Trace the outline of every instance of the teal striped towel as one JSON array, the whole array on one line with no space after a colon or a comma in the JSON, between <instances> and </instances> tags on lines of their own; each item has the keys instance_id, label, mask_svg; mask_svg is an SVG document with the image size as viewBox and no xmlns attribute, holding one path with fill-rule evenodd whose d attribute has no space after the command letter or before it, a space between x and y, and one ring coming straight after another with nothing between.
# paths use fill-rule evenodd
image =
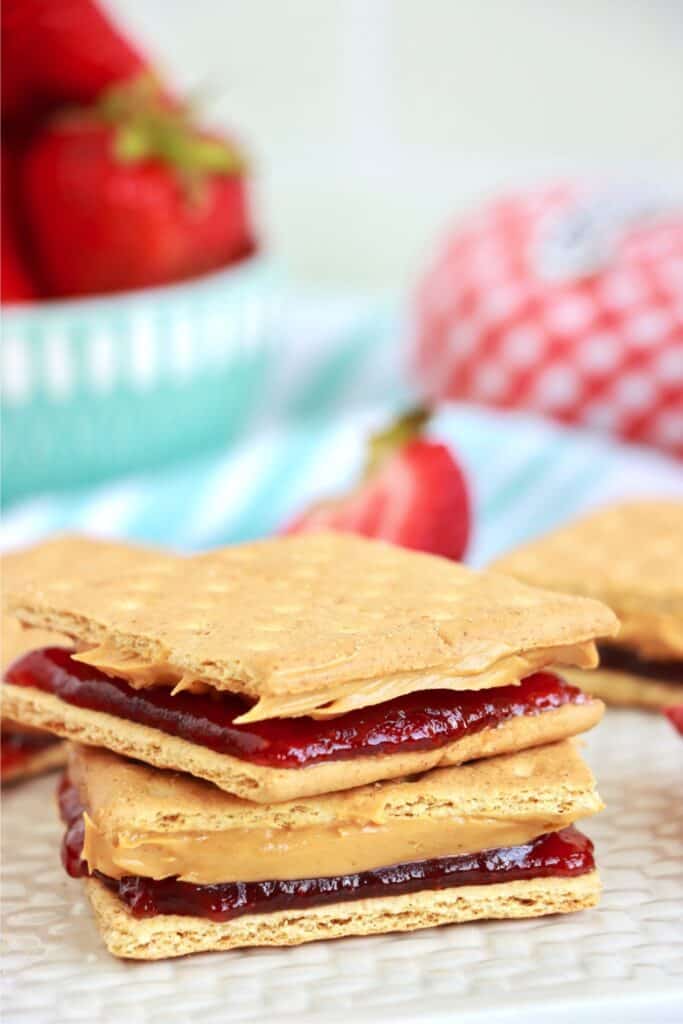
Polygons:
<instances>
[{"instance_id":1,"label":"teal striped towel","mask_svg":"<svg viewBox=\"0 0 683 1024\"><path fill-rule=\"evenodd\" d=\"M266 425L220 456L206 456L178 467L64 495L30 500L11 507L0 528L0 546L5 549L35 541L56 531L73 530L161 544L190 551L271 535L311 501L345 491L358 479L368 432L397 412L395 404L320 419L300 420L284 426ZM431 434L449 444L465 466L474 499L476 526L467 561L481 566L501 552L573 516L588 507L624 496L683 494L683 475L679 464L653 452L620 445L597 436L515 414L495 413L468 406L444 406L431 423Z\"/></svg>"}]
</instances>

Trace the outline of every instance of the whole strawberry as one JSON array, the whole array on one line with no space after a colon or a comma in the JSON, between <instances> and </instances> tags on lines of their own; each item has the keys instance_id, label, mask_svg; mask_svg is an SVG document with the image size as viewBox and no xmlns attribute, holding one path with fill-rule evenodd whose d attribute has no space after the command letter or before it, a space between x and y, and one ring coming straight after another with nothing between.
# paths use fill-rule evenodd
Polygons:
<instances>
[{"instance_id":1,"label":"whole strawberry","mask_svg":"<svg viewBox=\"0 0 683 1024\"><path fill-rule=\"evenodd\" d=\"M346 496L314 505L291 523L284 532L293 533L332 530L355 533L459 561L463 557L469 538L471 519L470 501L464 475L448 448L442 444L421 436L428 416L420 410L409 414L371 440L369 459L364 478L359 487Z\"/></svg>"},{"instance_id":2,"label":"whole strawberry","mask_svg":"<svg viewBox=\"0 0 683 1024\"><path fill-rule=\"evenodd\" d=\"M26 267L18 251L15 234L3 216L2 224L1 243L0 300L4 304L29 302L37 299L37 292Z\"/></svg>"},{"instance_id":3,"label":"whole strawberry","mask_svg":"<svg viewBox=\"0 0 683 1024\"><path fill-rule=\"evenodd\" d=\"M14 303L31 301L37 297L37 291L21 245L21 235L16 198L17 187L16 170L16 154L3 142L1 152L1 255L0 300L4 303Z\"/></svg>"},{"instance_id":4,"label":"whole strawberry","mask_svg":"<svg viewBox=\"0 0 683 1024\"><path fill-rule=\"evenodd\" d=\"M19 132L62 104L90 102L112 84L128 80L144 71L147 63L92 0L3 0L1 9L2 45L2 96L1 103L3 123L10 122Z\"/></svg>"},{"instance_id":5,"label":"whole strawberry","mask_svg":"<svg viewBox=\"0 0 683 1024\"><path fill-rule=\"evenodd\" d=\"M198 130L186 109L168 103L149 83L141 82L109 91L94 106L64 114L37 136L24 161L23 197L36 263L46 293L55 296L94 294L141 288L189 278L226 265L251 252L253 245L247 207L244 168L241 156L231 143Z\"/></svg>"}]
</instances>

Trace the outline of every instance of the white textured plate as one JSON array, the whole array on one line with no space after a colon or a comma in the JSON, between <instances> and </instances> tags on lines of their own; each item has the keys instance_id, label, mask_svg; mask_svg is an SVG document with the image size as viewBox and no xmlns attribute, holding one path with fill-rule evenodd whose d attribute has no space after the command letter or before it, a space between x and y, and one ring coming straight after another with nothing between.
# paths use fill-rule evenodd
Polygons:
<instances>
[{"instance_id":1,"label":"white textured plate","mask_svg":"<svg viewBox=\"0 0 683 1024\"><path fill-rule=\"evenodd\" d=\"M588 742L588 753L608 809L586 828L595 840L605 888L600 908L569 917L455 926L403 935L319 943L290 950L258 950L208 955L151 964L118 963L104 951L79 883L66 878L59 864L60 828L52 804L54 776L4 794L3 865L4 1019L6 1024L84 1021L159 1024L217 1021L292 1022L312 1024L351 1018L355 1024L409 1020L437 1022L562 1021L679 1022L683 997L683 823L680 812L683 789L683 744L663 718L625 711L611 713Z\"/></svg>"}]
</instances>

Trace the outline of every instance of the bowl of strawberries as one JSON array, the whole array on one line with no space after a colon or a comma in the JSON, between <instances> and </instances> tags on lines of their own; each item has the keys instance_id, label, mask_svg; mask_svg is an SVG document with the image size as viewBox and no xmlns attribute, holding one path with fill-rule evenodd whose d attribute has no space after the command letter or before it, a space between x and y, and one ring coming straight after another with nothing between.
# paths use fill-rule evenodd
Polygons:
<instances>
[{"instance_id":1,"label":"bowl of strawberries","mask_svg":"<svg viewBox=\"0 0 683 1024\"><path fill-rule=\"evenodd\" d=\"M38 490L89 483L117 473L150 467L224 443L238 431L267 364L266 350L277 292L276 275L256 244L249 203L249 172L242 149L230 138L206 129L92 0L7 0L2 9L2 339L3 467L5 500L13 500Z\"/></svg>"}]
</instances>

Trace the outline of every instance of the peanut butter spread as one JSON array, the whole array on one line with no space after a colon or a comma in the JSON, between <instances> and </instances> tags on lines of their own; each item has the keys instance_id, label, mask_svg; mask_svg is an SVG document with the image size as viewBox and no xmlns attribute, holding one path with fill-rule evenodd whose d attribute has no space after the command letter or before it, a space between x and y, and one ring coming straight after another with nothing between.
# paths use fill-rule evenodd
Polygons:
<instances>
[{"instance_id":1,"label":"peanut butter spread","mask_svg":"<svg viewBox=\"0 0 683 1024\"><path fill-rule=\"evenodd\" d=\"M532 817L519 820L486 818L410 819L364 824L298 828L236 828L218 832L180 832L176 834L132 833L109 837L103 834L86 813L84 855L91 870L96 869L111 877L136 875L158 879L172 876L196 884L337 876L403 863L476 852L524 843L546 832L558 830L572 823L577 815L559 813L554 816Z\"/></svg>"},{"instance_id":2,"label":"peanut butter spread","mask_svg":"<svg viewBox=\"0 0 683 1024\"><path fill-rule=\"evenodd\" d=\"M246 712L234 721L239 724L279 717L309 716L322 719L343 714L356 709L384 702L412 692L435 689L476 690L518 683L521 678L548 665L569 665L580 668L594 668L598 662L595 644L590 641L571 645L537 649L526 652L502 657L486 670L471 673L453 674L448 671L396 673L367 680L358 680L300 693L264 695ZM109 675L125 679L134 688L161 686L172 687L174 693L183 691L204 692L214 689L210 681L175 668L166 661L148 661L136 655L127 656L114 646L105 644L74 655L75 660L92 666Z\"/></svg>"},{"instance_id":3,"label":"peanut butter spread","mask_svg":"<svg viewBox=\"0 0 683 1024\"><path fill-rule=\"evenodd\" d=\"M593 640L615 636L619 623L610 609L594 600L532 588L499 574L477 572L448 560L351 535L331 532L280 537L185 558L155 555L151 560L137 555L125 572L63 573L55 580L40 576L15 587L8 595L8 608L27 627L53 630L73 640L85 661L139 686L221 690L243 695L251 704L248 720L289 715L334 715L425 688L477 689L511 683L542 665L570 663L583 668L597 663Z\"/></svg>"},{"instance_id":4,"label":"peanut butter spread","mask_svg":"<svg viewBox=\"0 0 683 1024\"><path fill-rule=\"evenodd\" d=\"M154 878L174 876L196 884L335 876L426 859L472 853L519 844L593 814L602 808L592 775L572 743L563 741L524 752L355 788L344 792L263 805L234 797L205 782L177 772L162 772L98 748L73 746L70 756L69 776L78 789L85 812L84 856L91 867L115 878L131 874Z\"/></svg>"}]
</instances>

